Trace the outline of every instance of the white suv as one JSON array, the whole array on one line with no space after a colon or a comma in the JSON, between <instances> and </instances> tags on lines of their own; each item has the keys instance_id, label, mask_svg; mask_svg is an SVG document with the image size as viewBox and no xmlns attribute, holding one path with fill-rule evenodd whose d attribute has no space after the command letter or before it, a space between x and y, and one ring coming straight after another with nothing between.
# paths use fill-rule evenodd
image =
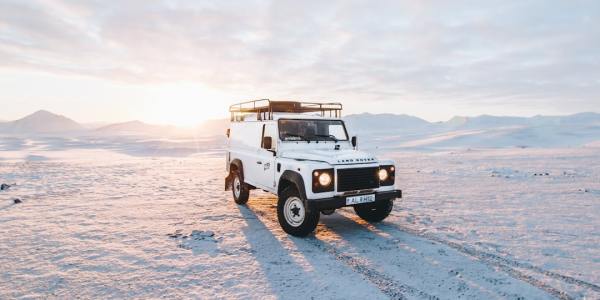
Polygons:
<instances>
[{"instance_id":1,"label":"white suv","mask_svg":"<svg viewBox=\"0 0 600 300\"><path fill-rule=\"evenodd\" d=\"M230 107L231 123L227 132L228 146L226 161L228 175L225 180L225 190L232 189L235 203L244 204L248 201L250 189L260 189L278 195L277 213L279 222L286 233L296 236L306 236L316 228L321 213L327 215L344 206L352 206L359 217L371 222L377 222L386 218L391 212L394 200L401 197L401 191L394 188L395 178L395 167L393 161L378 159L371 154L356 150L356 137L349 138L345 125L341 118L342 105L338 103L314 103L283 101L272 101L266 99L240 103Z\"/></svg>"}]
</instances>

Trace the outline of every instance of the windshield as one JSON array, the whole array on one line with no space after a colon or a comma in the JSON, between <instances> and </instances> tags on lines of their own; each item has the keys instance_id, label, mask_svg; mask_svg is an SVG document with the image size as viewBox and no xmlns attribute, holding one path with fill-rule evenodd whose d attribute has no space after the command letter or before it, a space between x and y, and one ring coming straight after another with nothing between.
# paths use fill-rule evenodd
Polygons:
<instances>
[{"instance_id":1,"label":"windshield","mask_svg":"<svg viewBox=\"0 0 600 300\"><path fill-rule=\"evenodd\" d=\"M343 121L339 120L326 120L292 119L280 119L278 123L279 125L279 133L281 141L347 141L348 139L347 133Z\"/></svg>"}]
</instances>

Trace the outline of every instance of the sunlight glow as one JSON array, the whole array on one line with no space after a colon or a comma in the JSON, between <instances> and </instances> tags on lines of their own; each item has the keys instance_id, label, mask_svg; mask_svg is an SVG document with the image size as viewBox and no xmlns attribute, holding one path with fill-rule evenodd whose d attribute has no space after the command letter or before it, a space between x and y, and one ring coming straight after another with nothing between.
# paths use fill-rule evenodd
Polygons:
<instances>
[{"instance_id":1,"label":"sunlight glow","mask_svg":"<svg viewBox=\"0 0 600 300\"><path fill-rule=\"evenodd\" d=\"M229 96L198 84L194 83L176 83L174 84L166 84L150 87L152 91L149 96L150 98L145 107L143 114L147 120L154 123L167 124L179 126L193 126L209 119L221 118L227 116L228 103L232 101Z\"/></svg>"},{"instance_id":2,"label":"sunlight glow","mask_svg":"<svg viewBox=\"0 0 600 300\"><path fill-rule=\"evenodd\" d=\"M239 99L240 95L226 94L227 91L219 91L197 82L184 81L167 83L118 82L104 79L63 74L58 75L45 72L10 70L0 70L0 87L2 87L0 120L13 120L23 117L40 109L45 109L58 114L64 115L81 123L98 122L116 123L137 120L152 124L164 124L182 126L194 126L208 119L227 118L229 104Z\"/></svg>"}]
</instances>

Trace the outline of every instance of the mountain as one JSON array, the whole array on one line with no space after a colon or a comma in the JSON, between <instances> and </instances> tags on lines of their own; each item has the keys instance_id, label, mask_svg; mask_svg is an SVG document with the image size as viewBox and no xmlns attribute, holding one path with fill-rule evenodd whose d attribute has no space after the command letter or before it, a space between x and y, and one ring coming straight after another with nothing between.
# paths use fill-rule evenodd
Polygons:
<instances>
[{"instance_id":1,"label":"mountain","mask_svg":"<svg viewBox=\"0 0 600 300\"><path fill-rule=\"evenodd\" d=\"M152 136L162 137L167 136L171 136L179 133L179 129L173 126L163 125L154 125L135 120L133 121L111 124L96 129L92 132L96 134L111 135L129 135Z\"/></svg>"},{"instance_id":2,"label":"mountain","mask_svg":"<svg viewBox=\"0 0 600 300\"><path fill-rule=\"evenodd\" d=\"M432 123L425 131L416 131L411 129L390 134L374 134L363 136L367 145L378 148L453 148L470 147L487 148L510 147L569 147L585 145L600 140L600 113L580 113L575 115L560 116L510 117L483 115L474 117L455 117L445 122ZM392 124L387 127L394 127Z\"/></svg>"},{"instance_id":3,"label":"mountain","mask_svg":"<svg viewBox=\"0 0 600 300\"><path fill-rule=\"evenodd\" d=\"M380 114L363 113L359 114L355 114L349 115L343 118L346 122L348 129L353 132L362 133L376 132L405 131L422 131L433 127L433 124L417 117L401 114L394 114L388 113Z\"/></svg>"},{"instance_id":4,"label":"mountain","mask_svg":"<svg viewBox=\"0 0 600 300\"><path fill-rule=\"evenodd\" d=\"M9 133L32 134L63 133L76 132L84 130L83 126L73 120L61 115L55 114L45 110L39 110L39 111L15 121L3 123L0 128L3 132Z\"/></svg>"},{"instance_id":5,"label":"mountain","mask_svg":"<svg viewBox=\"0 0 600 300\"><path fill-rule=\"evenodd\" d=\"M500 116L482 115L475 117L469 117L457 116L453 118L446 122L442 122L441 124L452 128L475 129L473 128L492 128L512 126L522 126L527 125L531 122L529 118L521 117L510 117Z\"/></svg>"},{"instance_id":6,"label":"mountain","mask_svg":"<svg viewBox=\"0 0 600 300\"><path fill-rule=\"evenodd\" d=\"M600 126L600 114L591 112L586 112L565 116L556 117L559 123L564 124L573 124L571 125L577 124L582 125L584 124L596 126Z\"/></svg>"},{"instance_id":7,"label":"mountain","mask_svg":"<svg viewBox=\"0 0 600 300\"><path fill-rule=\"evenodd\" d=\"M484 115L473 117L468 117L458 116L454 117L448 121L438 123L444 126L455 129L476 129L491 128L529 126L557 126L562 125L566 126L581 125L600 124L600 114L589 112L563 116L547 116L521 117L499 116Z\"/></svg>"},{"instance_id":8,"label":"mountain","mask_svg":"<svg viewBox=\"0 0 600 300\"><path fill-rule=\"evenodd\" d=\"M381 114L362 113L344 116L350 135L358 135L361 147L365 149L371 148L390 149L429 149L478 147L483 148L508 147L566 147L588 145L595 145L600 139L600 113L582 113L564 116L549 116L517 117L484 115L472 117L458 116L443 122L430 122L410 115L389 113ZM185 139L218 141L217 144L225 144L225 132L229 125L229 119L208 120L197 127L188 129L171 126L149 124L139 121L134 121L111 124L97 128L90 124L82 125L64 116L41 110L16 121L0 123L0 133L22 135L53 135L57 137L76 134L83 136L89 135L105 137L120 136L142 136L152 138L180 138Z\"/></svg>"}]
</instances>

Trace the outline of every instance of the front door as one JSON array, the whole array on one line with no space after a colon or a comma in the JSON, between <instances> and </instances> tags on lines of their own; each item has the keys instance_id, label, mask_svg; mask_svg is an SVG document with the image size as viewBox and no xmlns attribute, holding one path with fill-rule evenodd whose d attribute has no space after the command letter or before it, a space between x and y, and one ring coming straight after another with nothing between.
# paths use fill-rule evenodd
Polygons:
<instances>
[{"instance_id":1,"label":"front door","mask_svg":"<svg viewBox=\"0 0 600 300\"><path fill-rule=\"evenodd\" d=\"M272 145L270 149L266 149L265 145L261 143L261 148L258 153L258 161L261 163L258 165L262 166L262 172L257 172L260 174L257 179L260 185L270 192L274 192L275 186L275 168L276 170L275 161L275 155L277 147L278 136L275 124L264 124L262 138L263 141L265 137L271 137Z\"/></svg>"}]
</instances>

